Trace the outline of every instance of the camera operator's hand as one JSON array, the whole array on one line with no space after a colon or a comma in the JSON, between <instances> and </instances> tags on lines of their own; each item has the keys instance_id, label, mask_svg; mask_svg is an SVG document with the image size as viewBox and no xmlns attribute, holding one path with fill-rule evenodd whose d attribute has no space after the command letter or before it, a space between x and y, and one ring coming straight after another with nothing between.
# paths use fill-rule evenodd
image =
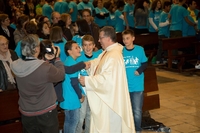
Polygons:
<instances>
[{"instance_id":1,"label":"camera operator's hand","mask_svg":"<svg viewBox=\"0 0 200 133\"><path fill-rule=\"evenodd\" d=\"M90 62L84 62L86 66L85 67L86 70L90 68L91 64Z\"/></svg>"},{"instance_id":2,"label":"camera operator's hand","mask_svg":"<svg viewBox=\"0 0 200 133\"><path fill-rule=\"evenodd\" d=\"M54 50L56 55L54 56L59 57L60 53L60 48L57 46L53 46Z\"/></svg>"}]
</instances>

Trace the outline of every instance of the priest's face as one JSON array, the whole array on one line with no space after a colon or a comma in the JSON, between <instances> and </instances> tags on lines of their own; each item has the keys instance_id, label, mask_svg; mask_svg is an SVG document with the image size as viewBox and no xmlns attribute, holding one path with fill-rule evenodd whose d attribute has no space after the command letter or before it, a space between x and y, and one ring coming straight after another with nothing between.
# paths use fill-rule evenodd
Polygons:
<instances>
[{"instance_id":1,"label":"priest's face","mask_svg":"<svg viewBox=\"0 0 200 133\"><path fill-rule=\"evenodd\" d=\"M108 37L105 36L103 31L99 33L99 41L101 45L104 50L109 46L109 45L108 41L109 43Z\"/></svg>"}]
</instances>

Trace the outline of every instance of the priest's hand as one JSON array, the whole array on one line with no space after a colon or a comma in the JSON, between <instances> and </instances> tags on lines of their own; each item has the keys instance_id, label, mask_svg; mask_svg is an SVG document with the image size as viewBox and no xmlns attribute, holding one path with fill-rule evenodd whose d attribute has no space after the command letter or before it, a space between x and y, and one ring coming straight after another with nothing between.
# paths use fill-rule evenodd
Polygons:
<instances>
[{"instance_id":1,"label":"priest's hand","mask_svg":"<svg viewBox=\"0 0 200 133\"><path fill-rule=\"evenodd\" d=\"M80 84L84 87L85 85L85 77L84 76L80 76L79 80Z\"/></svg>"}]
</instances>

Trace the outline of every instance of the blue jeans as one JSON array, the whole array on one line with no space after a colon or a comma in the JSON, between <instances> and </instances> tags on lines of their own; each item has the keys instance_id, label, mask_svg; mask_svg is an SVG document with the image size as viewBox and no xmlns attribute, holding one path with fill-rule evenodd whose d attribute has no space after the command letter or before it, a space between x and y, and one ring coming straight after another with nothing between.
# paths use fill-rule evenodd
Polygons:
<instances>
[{"instance_id":1,"label":"blue jeans","mask_svg":"<svg viewBox=\"0 0 200 133\"><path fill-rule=\"evenodd\" d=\"M89 133L90 129L90 109L87 97L85 97L85 99L83 103L81 104L80 113L80 119L78 125L76 129L76 133L82 133L83 131L83 127L82 129L84 120L85 118L85 129L84 133Z\"/></svg>"},{"instance_id":2,"label":"blue jeans","mask_svg":"<svg viewBox=\"0 0 200 133\"><path fill-rule=\"evenodd\" d=\"M64 133L75 133L79 120L80 116L80 114L79 107L78 109L72 110L66 110L64 111L65 113L64 130Z\"/></svg>"},{"instance_id":3,"label":"blue jeans","mask_svg":"<svg viewBox=\"0 0 200 133\"><path fill-rule=\"evenodd\" d=\"M141 130L142 115L143 98L143 91L139 92L130 92L130 96L132 108L134 119L135 127L136 131L141 131L142 129Z\"/></svg>"}]
</instances>

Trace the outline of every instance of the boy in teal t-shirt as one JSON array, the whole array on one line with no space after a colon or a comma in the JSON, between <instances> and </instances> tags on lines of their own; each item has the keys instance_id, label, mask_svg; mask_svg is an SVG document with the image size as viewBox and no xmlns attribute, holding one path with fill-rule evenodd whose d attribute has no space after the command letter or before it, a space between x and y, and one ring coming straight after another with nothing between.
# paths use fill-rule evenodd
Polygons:
<instances>
[{"instance_id":1,"label":"boy in teal t-shirt","mask_svg":"<svg viewBox=\"0 0 200 133\"><path fill-rule=\"evenodd\" d=\"M134 13L135 5L134 4L135 0L130 0L126 1L128 2L124 7L124 21L125 19L124 24L126 27L126 29L130 29L129 28L133 30L134 28Z\"/></svg>"},{"instance_id":2,"label":"boy in teal t-shirt","mask_svg":"<svg viewBox=\"0 0 200 133\"><path fill-rule=\"evenodd\" d=\"M97 58L102 51L101 49L97 51L93 52L95 51L93 51L95 47L94 40L94 38L90 35L85 35L84 37L83 35L82 42L82 47L83 51L81 52L81 56L76 60L81 61L87 62L96 58ZM90 110L89 105L87 99L87 97L85 97L85 99L83 103L81 104L80 113L80 117L78 125L76 129L76 131L77 133L81 133L83 132L82 125L83 127L84 118L85 120L85 133L89 133L90 129L89 126L90 128ZM85 69L82 69L80 73L80 75L84 76L88 76L88 75Z\"/></svg>"},{"instance_id":3,"label":"boy in teal t-shirt","mask_svg":"<svg viewBox=\"0 0 200 133\"><path fill-rule=\"evenodd\" d=\"M135 39L134 32L131 30L129 29L122 32L123 44L124 42L125 46L123 50L123 54L126 70L128 85L130 96L132 108L134 119L135 126L136 132L141 132L142 128L141 130L142 111L143 101L144 81L144 75L143 71L146 69L147 65L147 58L145 54L144 50L141 46L137 45L134 45L133 42Z\"/></svg>"}]
</instances>

